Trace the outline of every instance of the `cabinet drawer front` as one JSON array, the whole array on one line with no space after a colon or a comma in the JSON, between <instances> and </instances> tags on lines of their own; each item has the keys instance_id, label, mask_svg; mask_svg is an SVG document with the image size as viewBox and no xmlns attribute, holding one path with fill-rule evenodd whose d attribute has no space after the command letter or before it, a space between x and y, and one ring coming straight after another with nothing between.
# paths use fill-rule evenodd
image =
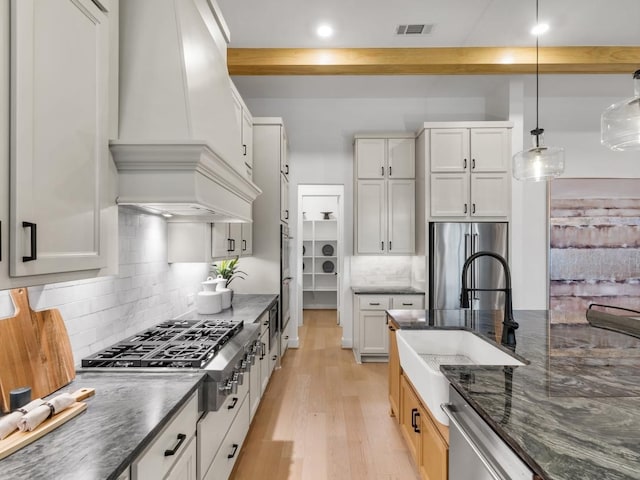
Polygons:
<instances>
[{"instance_id":1,"label":"cabinet drawer front","mask_svg":"<svg viewBox=\"0 0 640 480\"><path fill-rule=\"evenodd\" d=\"M394 295L392 298L391 309L424 309L424 295Z\"/></svg>"},{"instance_id":2,"label":"cabinet drawer front","mask_svg":"<svg viewBox=\"0 0 640 480\"><path fill-rule=\"evenodd\" d=\"M208 412L197 425L198 470L203 474L208 470L214 458L220 449L224 438L236 416L240 414L241 407L247 396L250 381L249 376L245 375L244 384L238 387L238 393L234 395L229 395L218 411L212 412ZM250 375L259 371L255 364L251 370ZM244 402L248 404L251 402Z\"/></svg>"},{"instance_id":3,"label":"cabinet drawer front","mask_svg":"<svg viewBox=\"0 0 640 480\"><path fill-rule=\"evenodd\" d=\"M185 448L195 433L195 429L198 418L198 396L195 392L180 412L173 417L164 429L132 465L131 471L133 480L158 479L163 478L182 454L181 450ZM180 446L173 455L165 456L165 451L174 449L180 441ZM179 435L187 435L183 440L179 440Z\"/></svg>"},{"instance_id":4,"label":"cabinet drawer front","mask_svg":"<svg viewBox=\"0 0 640 480\"><path fill-rule=\"evenodd\" d=\"M362 294L359 298L359 306L360 310L385 310L389 309L389 297L387 296L368 295L364 296Z\"/></svg>"},{"instance_id":5,"label":"cabinet drawer front","mask_svg":"<svg viewBox=\"0 0 640 480\"><path fill-rule=\"evenodd\" d=\"M239 455L243 443L249 428L249 403L245 400L242 404L239 411L220 448L203 480L227 480Z\"/></svg>"}]
</instances>

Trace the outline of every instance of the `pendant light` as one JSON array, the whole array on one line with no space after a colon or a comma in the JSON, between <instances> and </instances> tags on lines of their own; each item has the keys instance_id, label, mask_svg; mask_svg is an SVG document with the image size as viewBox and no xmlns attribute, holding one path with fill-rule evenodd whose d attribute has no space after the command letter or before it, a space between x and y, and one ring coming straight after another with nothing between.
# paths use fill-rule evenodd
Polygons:
<instances>
[{"instance_id":1,"label":"pendant light","mask_svg":"<svg viewBox=\"0 0 640 480\"><path fill-rule=\"evenodd\" d=\"M612 150L618 151L635 150L640 150L640 69L633 74L634 88L634 97L628 98L612 105L603 112L601 118L601 143Z\"/></svg>"},{"instance_id":2,"label":"pendant light","mask_svg":"<svg viewBox=\"0 0 640 480\"><path fill-rule=\"evenodd\" d=\"M519 152L513 156L513 177L518 180L527 181L540 181L547 180L560 176L564 171L564 149L560 147L549 147L544 145L544 129L539 127L539 46L538 35L536 35L536 128L530 132L532 136L532 147L526 150ZM538 0L536 0L536 25L538 25Z\"/></svg>"}]
</instances>

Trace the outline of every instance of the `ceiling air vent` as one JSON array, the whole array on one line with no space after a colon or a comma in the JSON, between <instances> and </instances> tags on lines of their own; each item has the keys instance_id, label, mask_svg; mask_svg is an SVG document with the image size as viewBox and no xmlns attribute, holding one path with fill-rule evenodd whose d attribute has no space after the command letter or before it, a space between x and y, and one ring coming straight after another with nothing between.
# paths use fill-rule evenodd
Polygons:
<instances>
[{"instance_id":1,"label":"ceiling air vent","mask_svg":"<svg viewBox=\"0 0 640 480\"><path fill-rule=\"evenodd\" d=\"M396 35L426 35L430 34L433 28L433 24L404 24L396 26Z\"/></svg>"}]
</instances>

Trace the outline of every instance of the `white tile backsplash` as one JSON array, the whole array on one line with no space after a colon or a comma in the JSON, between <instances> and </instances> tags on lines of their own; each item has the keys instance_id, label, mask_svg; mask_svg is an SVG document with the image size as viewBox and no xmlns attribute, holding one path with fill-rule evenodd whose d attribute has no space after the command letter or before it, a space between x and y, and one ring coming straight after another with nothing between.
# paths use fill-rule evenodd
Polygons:
<instances>
[{"instance_id":1,"label":"white tile backsplash","mask_svg":"<svg viewBox=\"0 0 640 480\"><path fill-rule=\"evenodd\" d=\"M167 225L163 218L142 213L126 207L119 207L119 274L115 276L29 287L30 306L35 310L58 308L63 316L69 334L76 363L84 357L156 323L181 315L194 306L187 304L187 295L200 290L200 282L206 278L210 265L203 263L167 264ZM8 291L0 291L0 318L11 316L14 310Z\"/></svg>"},{"instance_id":2,"label":"white tile backsplash","mask_svg":"<svg viewBox=\"0 0 640 480\"><path fill-rule=\"evenodd\" d=\"M415 286L419 288L424 288L424 257L406 256L352 256L350 259L350 265L351 285L360 287L373 286L383 286L394 287Z\"/></svg>"}]
</instances>

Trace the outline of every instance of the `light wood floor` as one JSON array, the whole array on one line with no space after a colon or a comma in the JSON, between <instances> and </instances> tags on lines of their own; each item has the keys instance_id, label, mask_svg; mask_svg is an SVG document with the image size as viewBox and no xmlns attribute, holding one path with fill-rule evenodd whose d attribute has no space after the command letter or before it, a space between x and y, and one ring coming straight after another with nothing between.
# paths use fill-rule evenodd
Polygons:
<instances>
[{"instance_id":1,"label":"light wood floor","mask_svg":"<svg viewBox=\"0 0 640 480\"><path fill-rule=\"evenodd\" d=\"M341 328L336 325L336 312L331 310L304 310L304 326L300 331L300 348L287 350L281 369L274 371L243 447L231 479L236 480L286 480L290 479L313 480L343 479L374 480L419 480L418 475L394 418L389 417L387 363L357 365L351 350L340 348Z\"/></svg>"}]
</instances>

